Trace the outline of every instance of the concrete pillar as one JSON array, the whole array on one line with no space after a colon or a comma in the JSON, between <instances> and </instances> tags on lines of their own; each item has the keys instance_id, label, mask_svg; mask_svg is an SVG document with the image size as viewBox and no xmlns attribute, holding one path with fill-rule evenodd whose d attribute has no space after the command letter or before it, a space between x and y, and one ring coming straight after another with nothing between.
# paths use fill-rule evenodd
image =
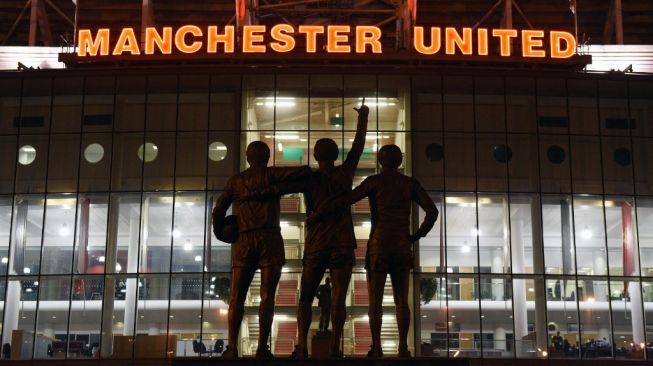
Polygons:
<instances>
[{"instance_id":1,"label":"concrete pillar","mask_svg":"<svg viewBox=\"0 0 653 366\"><path fill-rule=\"evenodd\" d=\"M13 331L18 329L20 304L21 292L21 288L20 281L7 281L6 297L4 303L4 320L2 326L3 333L2 334L2 344L8 343L11 344L12 335Z\"/></svg>"},{"instance_id":2,"label":"concrete pillar","mask_svg":"<svg viewBox=\"0 0 653 366\"><path fill-rule=\"evenodd\" d=\"M114 310L115 288L116 281L114 276L107 275L104 282L103 301L101 345L100 350L103 358L113 355L113 320ZM108 273L115 273L117 258L117 241L119 221L119 215L120 199L116 196L112 196L109 203L109 216L107 232L107 237L105 257L105 271Z\"/></svg>"},{"instance_id":3,"label":"concrete pillar","mask_svg":"<svg viewBox=\"0 0 653 366\"><path fill-rule=\"evenodd\" d=\"M500 351L505 351L507 343L506 342L506 333L505 329L501 326L499 324L494 330L493 336L494 340L494 346L495 350Z\"/></svg>"},{"instance_id":4,"label":"concrete pillar","mask_svg":"<svg viewBox=\"0 0 653 366\"><path fill-rule=\"evenodd\" d=\"M533 244L533 259L534 273L540 274L544 274L544 250L543 241L542 218L542 209L539 196L534 196L531 202L531 216ZM535 314L536 342L537 348L543 351L548 350L548 340L546 320L546 309L545 284L543 279L537 279L534 281L535 303ZM537 356L544 356L541 352Z\"/></svg>"},{"instance_id":5,"label":"concrete pillar","mask_svg":"<svg viewBox=\"0 0 653 366\"><path fill-rule=\"evenodd\" d=\"M24 253L23 249L26 242L26 231L28 203L26 200L16 202L14 225L14 232L8 264L8 274L15 275L23 272L24 266ZM1 329L2 331L2 344L8 343L11 344L12 336L13 331L18 329L20 304L21 300L21 285L20 281L7 281L6 295L4 303L4 318Z\"/></svg>"},{"instance_id":6,"label":"concrete pillar","mask_svg":"<svg viewBox=\"0 0 653 366\"><path fill-rule=\"evenodd\" d=\"M513 286L514 320L514 337L516 345L516 354L524 357L532 346L521 341L528 335L528 323L526 289L526 280L522 279L513 279ZM512 267L514 273L524 273L525 270L523 228L524 223L522 219L516 219L511 222Z\"/></svg>"},{"instance_id":7,"label":"concrete pillar","mask_svg":"<svg viewBox=\"0 0 653 366\"><path fill-rule=\"evenodd\" d=\"M605 252L601 250L601 252L595 255L593 263L593 275L600 276L607 275L606 270ZM594 282L593 289L593 296L596 301L608 301L607 294L607 289L605 285L596 285L597 282Z\"/></svg>"},{"instance_id":8,"label":"concrete pillar","mask_svg":"<svg viewBox=\"0 0 653 366\"><path fill-rule=\"evenodd\" d=\"M491 273L503 273L503 264L504 256L503 252L505 247L500 248L492 249L492 256ZM504 279L500 278L492 278L492 299L496 301L504 301Z\"/></svg>"},{"instance_id":9,"label":"concrete pillar","mask_svg":"<svg viewBox=\"0 0 653 366\"><path fill-rule=\"evenodd\" d=\"M138 286L138 278L128 278L126 281L126 290L124 316L123 323L124 321L123 335L128 336L134 335L136 312L136 306ZM138 213L130 217L129 228L129 235L127 267L127 273L137 273L138 269L138 254L140 223Z\"/></svg>"},{"instance_id":10,"label":"concrete pillar","mask_svg":"<svg viewBox=\"0 0 653 366\"><path fill-rule=\"evenodd\" d=\"M643 311L642 296L642 291L640 283L636 281L632 281L628 283L628 293L630 297L630 305L633 334L633 343L639 347L639 345L645 343Z\"/></svg>"}]
</instances>

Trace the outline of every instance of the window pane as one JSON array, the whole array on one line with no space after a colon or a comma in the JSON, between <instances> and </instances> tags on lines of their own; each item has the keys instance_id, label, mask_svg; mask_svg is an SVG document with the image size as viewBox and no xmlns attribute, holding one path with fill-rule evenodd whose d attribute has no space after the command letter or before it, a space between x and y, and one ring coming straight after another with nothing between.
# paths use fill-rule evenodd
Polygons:
<instances>
[{"instance_id":1,"label":"window pane","mask_svg":"<svg viewBox=\"0 0 653 366\"><path fill-rule=\"evenodd\" d=\"M495 195L497 196L478 196L478 218L479 226L476 232L479 243L479 252L481 272L497 274L506 273L510 273L511 269L510 256L510 244L508 214L508 203L504 196Z\"/></svg>"},{"instance_id":2,"label":"window pane","mask_svg":"<svg viewBox=\"0 0 653 366\"><path fill-rule=\"evenodd\" d=\"M571 133L596 135L598 132L599 123L597 93L597 84L595 80L569 79L568 84L569 120L569 128Z\"/></svg>"},{"instance_id":3,"label":"window pane","mask_svg":"<svg viewBox=\"0 0 653 366\"><path fill-rule=\"evenodd\" d=\"M38 277L24 277L19 280L15 278L8 278L4 307L3 336L3 344L9 343L11 347L11 359L18 360L32 359L34 347L34 332L36 317L35 311L21 311L21 309L36 309L37 298L39 289Z\"/></svg>"},{"instance_id":4,"label":"window pane","mask_svg":"<svg viewBox=\"0 0 653 366\"><path fill-rule=\"evenodd\" d=\"M175 196L174 217L174 229L172 233L173 243L172 272L202 272L205 261L204 256L204 247L205 237L214 235L211 230L204 225L210 217L206 218L207 210L205 206L205 196L203 192L198 193L179 193Z\"/></svg>"},{"instance_id":5,"label":"window pane","mask_svg":"<svg viewBox=\"0 0 653 366\"><path fill-rule=\"evenodd\" d=\"M15 200L13 219L13 234L12 239L9 272L10 275L21 275L38 274L40 267L44 205L44 200L42 196L17 196Z\"/></svg>"},{"instance_id":6,"label":"window pane","mask_svg":"<svg viewBox=\"0 0 653 366\"><path fill-rule=\"evenodd\" d=\"M170 271L171 249L172 241L174 236L180 236L188 229L176 224L173 231L172 225L173 205L172 206L173 197L168 194L145 194L143 197L141 243L141 250L139 272L150 272L157 273ZM133 239L137 240L137 236ZM131 257L127 260L131 261Z\"/></svg>"},{"instance_id":7,"label":"window pane","mask_svg":"<svg viewBox=\"0 0 653 366\"><path fill-rule=\"evenodd\" d=\"M80 274L99 274L104 272L105 268L106 255L105 250L107 235L108 205L108 195L101 195L80 195L77 207L77 225L75 254L73 272Z\"/></svg>"},{"instance_id":8,"label":"window pane","mask_svg":"<svg viewBox=\"0 0 653 366\"><path fill-rule=\"evenodd\" d=\"M105 132L112 131L113 127L114 111L114 101L115 81L115 77L87 77L85 81L84 112L82 123L83 132Z\"/></svg>"},{"instance_id":9,"label":"window pane","mask_svg":"<svg viewBox=\"0 0 653 366\"><path fill-rule=\"evenodd\" d=\"M48 133L50 125L52 93L52 79L46 78L28 78L23 81L23 91L22 95L20 120L16 119L13 123L18 124L21 133Z\"/></svg>"},{"instance_id":10,"label":"window pane","mask_svg":"<svg viewBox=\"0 0 653 366\"><path fill-rule=\"evenodd\" d=\"M131 277L110 275L105 277L102 316L102 330L100 352L102 358L132 359L134 351L134 339L136 305L137 279Z\"/></svg>"},{"instance_id":11,"label":"window pane","mask_svg":"<svg viewBox=\"0 0 653 366\"><path fill-rule=\"evenodd\" d=\"M575 251L572 233L572 228L571 205L568 197L545 196L542 200L542 213L544 241L544 250L546 273L555 274L565 274L567 275L575 273L575 264L574 255Z\"/></svg>"},{"instance_id":12,"label":"window pane","mask_svg":"<svg viewBox=\"0 0 653 366\"><path fill-rule=\"evenodd\" d=\"M633 205L630 199L618 198L606 198L605 205L605 209L608 245L609 272L611 276L635 276L639 274L639 259L637 248L636 218Z\"/></svg>"},{"instance_id":13,"label":"window pane","mask_svg":"<svg viewBox=\"0 0 653 366\"><path fill-rule=\"evenodd\" d=\"M9 196L0 196L0 276L6 275L9 263L9 247L11 231L12 215L12 198Z\"/></svg>"},{"instance_id":14,"label":"window pane","mask_svg":"<svg viewBox=\"0 0 653 366\"><path fill-rule=\"evenodd\" d=\"M228 344L228 326L227 322L228 310L228 303L230 295L230 273L211 273L204 276L203 293L202 297L203 301L202 318L202 341L210 352L212 347L215 355L220 355L225 349ZM188 356L197 355L193 352L192 343L188 345L186 340L184 343L184 355ZM180 353L178 348L177 353Z\"/></svg>"},{"instance_id":15,"label":"window pane","mask_svg":"<svg viewBox=\"0 0 653 366\"><path fill-rule=\"evenodd\" d=\"M47 185L48 192L75 192L77 189L80 148L79 134L73 135L51 135L49 150L47 153L49 156ZM62 158L66 160L66 164L61 163Z\"/></svg>"},{"instance_id":16,"label":"window pane","mask_svg":"<svg viewBox=\"0 0 653 366\"><path fill-rule=\"evenodd\" d=\"M421 333L419 338L415 343L420 343L420 348L421 356L432 357L447 357L447 310L446 281L444 277L425 275L419 276L420 292L420 327Z\"/></svg>"},{"instance_id":17,"label":"window pane","mask_svg":"<svg viewBox=\"0 0 653 366\"><path fill-rule=\"evenodd\" d=\"M210 79L208 75L187 75L179 79L180 86L179 103L179 114L178 129L186 131L193 130L205 130L208 128L209 106L209 81Z\"/></svg>"},{"instance_id":18,"label":"window pane","mask_svg":"<svg viewBox=\"0 0 653 366\"><path fill-rule=\"evenodd\" d=\"M442 207L443 198L439 195L431 194L431 197L435 203L439 213L438 220L431 231L423 238L419 240L419 270L422 272L438 272L442 273L446 271L445 260L445 242L443 226L444 220L444 211ZM419 207L419 223L423 221L425 214L423 210Z\"/></svg>"},{"instance_id":19,"label":"window pane","mask_svg":"<svg viewBox=\"0 0 653 366\"><path fill-rule=\"evenodd\" d=\"M512 304L513 304L511 282L509 277L481 276L480 281L481 311L481 326L483 331L481 335L483 353L482 357L493 358L508 358L513 357L514 351L513 313Z\"/></svg>"},{"instance_id":20,"label":"window pane","mask_svg":"<svg viewBox=\"0 0 653 366\"><path fill-rule=\"evenodd\" d=\"M481 357L480 323L481 317L479 308L480 304L479 299L479 285L475 277L470 277L454 275L448 277L447 288L448 299L449 333L449 357Z\"/></svg>"},{"instance_id":21,"label":"window pane","mask_svg":"<svg viewBox=\"0 0 653 366\"><path fill-rule=\"evenodd\" d=\"M69 274L71 270L73 255L73 248L77 232L75 227L76 207L76 200L74 195L50 195L46 201L45 226L42 251L41 270L41 274Z\"/></svg>"},{"instance_id":22,"label":"window pane","mask_svg":"<svg viewBox=\"0 0 653 366\"><path fill-rule=\"evenodd\" d=\"M452 273L471 273L478 272L478 231L476 225L477 220L476 213L476 200L474 195L447 196L446 201L446 211L445 216L447 243L447 272Z\"/></svg>"},{"instance_id":23,"label":"window pane","mask_svg":"<svg viewBox=\"0 0 653 366\"><path fill-rule=\"evenodd\" d=\"M578 268L578 275L586 275L603 276L607 275L607 265L603 202L600 197L584 196L574 196L574 224L575 230L576 260Z\"/></svg>"},{"instance_id":24,"label":"window pane","mask_svg":"<svg viewBox=\"0 0 653 366\"><path fill-rule=\"evenodd\" d=\"M143 76L131 76L129 77L118 77L117 80L115 102L115 131L142 131L144 127L146 94L146 78ZM158 113L155 111L149 110L148 113Z\"/></svg>"},{"instance_id":25,"label":"window pane","mask_svg":"<svg viewBox=\"0 0 653 366\"><path fill-rule=\"evenodd\" d=\"M608 300L608 281L605 279L597 279L579 278L578 288L581 332L581 344L584 345L583 358L605 358L612 357L613 351L613 343L611 328L611 323L618 323L619 319L610 319Z\"/></svg>"},{"instance_id":26,"label":"window pane","mask_svg":"<svg viewBox=\"0 0 653 366\"><path fill-rule=\"evenodd\" d=\"M149 131L168 131L175 130L177 125L177 79L176 75L157 75L148 77L147 86L148 95L147 96L146 121L146 129Z\"/></svg>"},{"instance_id":27,"label":"window pane","mask_svg":"<svg viewBox=\"0 0 653 366\"><path fill-rule=\"evenodd\" d=\"M100 331L102 316L102 309L104 286L104 280L102 276L74 276L73 281L68 340L68 358L98 358L100 350Z\"/></svg>"},{"instance_id":28,"label":"window pane","mask_svg":"<svg viewBox=\"0 0 653 366\"><path fill-rule=\"evenodd\" d=\"M79 77L66 77L64 78L56 78L54 81L54 92L52 104L52 122L51 131L56 133L65 132L79 132L81 129L82 116L83 84L83 78Z\"/></svg>"},{"instance_id":29,"label":"window pane","mask_svg":"<svg viewBox=\"0 0 653 366\"><path fill-rule=\"evenodd\" d=\"M637 200L637 210L638 230L637 230L639 242L640 260L642 268L642 276L646 276L653 277L653 225L649 225L653 220L653 200L651 199L641 198Z\"/></svg>"},{"instance_id":30,"label":"window pane","mask_svg":"<svg viewBox=\"0 0 653 366\"><path fill-rule=\"evenodd\" d=\"M552 346L549 357L554 358L578 358L581 350L575 345L579 345L579 323L577 303L577 295L576 280L572 277L547 277L546 281L547 305L547 318L548 338Z\"/></svg>"},{"instance_id":31,"label":"window pane","mask_svg":"<svg viewBox=\"0 0 653 366\"><path fill-rule=\"evenodd\" d=\"M168 340L175 337L169 338L166 333L168 325L168 318L171 322L174 318L173 314L168 315L170 283L169 285L169 275L148 275L146 276L139 276L138 280L132 279L127 279L127 289L131 284L138 288L138 300L136 318L136 340L134 350L134 358L138 359L149 358L165 358L169 351L173 351L175 343L168 344ZM125 305L129 307L131 304L128 298ZM188 316L192 319L192 313L187 310ZM193 318L197 319L197 315Z\"/></svg>"},{"instance_id":32,"label":"window pane","mask_svg":"<svg viewBox=\"0 0 653 366\"><path fill-rule=\"evenodd\" d=\"M614 277L610 282L610 292L613 326L615 345L617 348L615 351L615 358L620 359L644 359L645 335L643 314L642 293L641 283L636 279L628 279L624 278L623 281L617 281Z\"/></svg>"},{"instance_id":33,"label":"window pane","mask_svg":"<svg viewBox=\"0 0 653 366\"><path fill-rule=\"evenodd\" d=\"M50 277L41 277L39 284L39 303L36 330L34 342L34 359L60 358L65 357L68 326L68 321L70 302L70 292L71 280L70 276L54 276Z\"/></svg>"}]
</instances>

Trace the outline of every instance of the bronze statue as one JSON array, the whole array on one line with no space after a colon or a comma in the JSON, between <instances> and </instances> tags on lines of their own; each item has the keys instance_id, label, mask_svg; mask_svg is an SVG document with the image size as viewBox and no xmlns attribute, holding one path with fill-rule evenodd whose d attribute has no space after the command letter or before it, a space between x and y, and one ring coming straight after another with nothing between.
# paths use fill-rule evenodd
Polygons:
<instances>
[{"instance_id":1,"label":"bronze statue","mask_svg":"<svg viewBox=\"0 0 653 366\"><path fill-rule=\"evenodd\" d=\"M408 304L408 296L410 273L413 263L411 244L426 235L437 221L438 211L432 200L417 180L399 173L398 169L402 161L402 151L395 145L385 145L378 151L378 160L382 167L381 173L367 178L347 196L313 214L308 221L313 222L324 220L334 212L339 212L343 205L350 205L366 197L369 198L372 221L371 231L366 254L366 264L369 299L370 297L369 319L373 342L367 357L383 357L380 338L382 319L382 305L384 288L387 275L391 277L399 335L399 357L411 357L406 341L410 322L410 310ZM414 200L427 213L421 226L413 235L409 235L411 205Z\"/></svg>"},{"instance_id":2,"label":"bronze statue","mask_svg":"<svg viewBox=\"0 0 653 366\"><path fill-rule=\"evenodd\" d=\"M223 227L228 207L233 203L237 221L238 235L231 252L232 272L228 320L229 344L223 354L223 358L234 358L239 355L236 343L244 312L244 304L248 290L257 269L261 268L261 278L259 316L259 337L256 358L273 358L267 346L267 341L269 337L274 313L275 294L285 260L284 245L280 232L280 197L257 201L243 201L242 198L257 190L286 181L302 179L310 175L311 171L308 167L291 168L267 167L270 155L270 151L267 145L259 140L248 144L246 155L250 168L230 178L226 185L213 210L213 227Z\"/></svg>"},{"instance_id":3,"label":"bronze statue","mask_svg":"<svg viewBox=\"0 0 653 366\"><path fill-rule=\"evenodd\" d=\"M307 336L312 318L312 303L321 280L328 267L332 283L332 300L331 315L333 328L329 345L329 357L341 357L340 344L346 313L345 301L355 259L354 251L356 244L351 214L348 206L332 210L332 214L322 220L311 222L307 226L298 312L298 343L291 357L297 359L304 359L308 357L307 344ZM363 151L366 137L369 111L363 100L362 107L354 108L358 113L357 130L351 149L342 165L335 167L334 162L338 159L339 150L337 144L332 139L324 138L317 140L314 149L314 156L320 166L310 177L302 181L290 182L269 187L253 193L246 199L263 200L267 197L300 192L304 195L308 215L313 212L329 205L334 198L350 193L353 183L354 174Z\"/></svg>"},{"instance_id":4,"label":"bronze statue","mask_svg":"<svg viewBox=\"0 0 653 366\"><path fill-rule=\"evenodd\" d=\"M316 296L318 299L318 306L320 309L320 318L318 330L320 332L324 332L328 331L330 320L331 303L331 299L332 293L330 283L331 282L329 277L326 277L324 284L319 286L317 290Z\"/></svg>"}]
</instances>

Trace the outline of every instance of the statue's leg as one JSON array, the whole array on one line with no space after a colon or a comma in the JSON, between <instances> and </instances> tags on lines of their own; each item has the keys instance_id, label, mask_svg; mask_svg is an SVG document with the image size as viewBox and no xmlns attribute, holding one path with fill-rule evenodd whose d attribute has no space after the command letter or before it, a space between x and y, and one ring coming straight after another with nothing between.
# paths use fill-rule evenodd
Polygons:
<instances>
[{"instance_id":1,"label":"statue's leg","mask_svg":"<svg viewBox=\"0 0 653 366\"><path fill-rule=\"evenodd\" d=\"M265 350L270 334L274 314L275 296L277 286L281 275L282 267L281 265L274 265L261 268L261 283L260 292L261 302L259 308L259 329L258 350Z\"/></svg>"},{"instance_id":2,"label":"statue's leg","mask_svg":"<svg viewBox=\"0 0 653 366\"><path fill-rule=\"evenodd\" d=\"M256 267L233 267L232 272L228 319L228 329L229 347L237 350L238 335L244 313L244 305L249 287L251 283L256 270Z\"/></svg>"},{"instance_id":3,"label":"statue's leg","mask_svg":"<svg viewBox=\"0 0 653 366\"><path fill-rule=\"evenodd\" d=\"M330 355L337 358L340 354L340 346L343 329L346 318L346 298L352 273L352 266L348 265L331 269L330 271L332 283L332 299L331 303L332 333L330 344ZM325 329L328 328L329 319L327 318L325 326Z\"/></svg>"},{"instance_id":4,"label":"statue's leg","mask_svg":"<svg viewBox=\"0 0 653 366\"><path fill-rule=\"evenodd\" d=\"M381 332L383 308L382 307L383 295L387 274L385 271L380 271L368 270L367 273L368 286L369 302L369 320L372 337L372 352L380 351L381 347L381 340L380 338Z\"/></svg>"},{"instance_id":5,"label":"statue's leg","mask_svg":"<svg viewBox=\"0 0 653 366\"><path fill-rule=\"evenodd\" d=\"M391 271L390 275L393 289L393 293L396 310L396 316L399 333L399 351L400 355L408 353L407 339L410 323L410 309L408 303L409 282L410 276L410 270L406 268L404 269L398 269Z\"/></svg>"},{"instance_id":6,"label":"statue's leg","mask_svg":"<svg viewBox=\"0 0 653 366\"><path fill-rule=\"evenodd\" d=\"M302 350L307 349L307 336L312 320L312 304L316 294L316 292L322 279L325 269L318 261L313 262L305 262L302 272L300 290L300 296L297 317L299 334L297 347Z\"/></svg>"},{"instance_id":7,"label":"statue's leg","mask_svg":"<svg viewBox=\"0 0 653 366\"><path fill-rule=\"evenodd\" d=\"M328 330L331 318L331 305L327 306L323 312L324 319L323 330L323 331L327 331Z\"/></svg>"}]
</instances>

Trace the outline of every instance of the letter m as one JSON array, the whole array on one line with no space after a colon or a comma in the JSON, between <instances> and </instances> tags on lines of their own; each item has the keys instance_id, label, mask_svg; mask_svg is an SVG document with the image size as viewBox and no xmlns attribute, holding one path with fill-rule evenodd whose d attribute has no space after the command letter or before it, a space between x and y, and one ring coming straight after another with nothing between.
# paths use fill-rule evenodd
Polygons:
<instances>
[{"instance_id":1,"label":"letter m","mask_svg":"<svg viewBox=\"0 0 653 366\"><path fill-rule=\"evenodd\" d=\"M93 56L97 56L99 51L99 55L109 55L109 29L99 29L97 32L97 36L94 40L90 29L80 29L78 35L78 56L82 57L88 55Z\"/></svg>"}]
</instances>

